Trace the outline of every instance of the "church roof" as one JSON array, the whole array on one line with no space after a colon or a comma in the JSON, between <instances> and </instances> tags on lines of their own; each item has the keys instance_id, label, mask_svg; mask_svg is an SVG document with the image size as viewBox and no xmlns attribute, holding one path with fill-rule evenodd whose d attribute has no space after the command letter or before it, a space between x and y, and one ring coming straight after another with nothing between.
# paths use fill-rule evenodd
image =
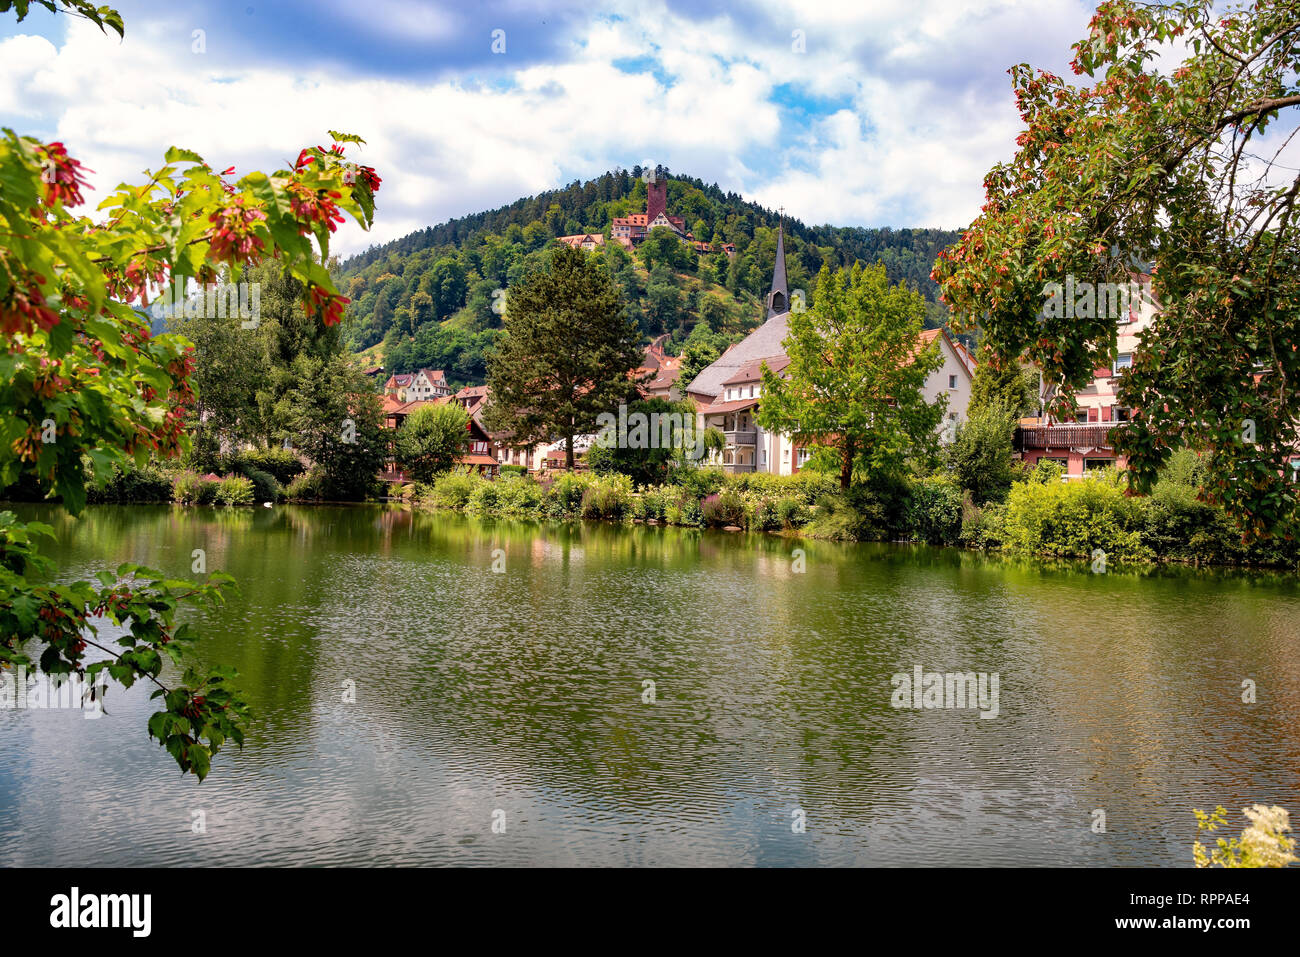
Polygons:
<instances>
[{"instance_id":1,"label":"church roof","mask_svg":"<svg viewBox=\"0 0 1300 957\"><path fill-rule=\"evenodd\" d=\"M780 224L778 231L774 273L771 287L767 300L769 317L780 311L788 310L789 298L783 237L783 224ZM781 310L774 308L778 292L780 296Z\"/></svg>"}]
</instances>

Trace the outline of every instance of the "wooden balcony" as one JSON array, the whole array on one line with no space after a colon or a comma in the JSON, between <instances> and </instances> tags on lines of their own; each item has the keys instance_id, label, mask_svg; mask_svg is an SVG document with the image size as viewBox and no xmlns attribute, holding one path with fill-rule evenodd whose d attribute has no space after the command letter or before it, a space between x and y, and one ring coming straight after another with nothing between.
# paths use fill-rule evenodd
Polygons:
<instances>
[{"instance_id":1,"label":"wooden balcony","mask_svg":"<svg viewBox=\"0 0 1300 957\"><path fill-rule=\"evenodd\" d=\"M1014 446L1018 452L1030 449L1097 448L1112 448L1110 437L1112 430L1124 427L1124 422L1108 422L1104 423L1071 423L1047 426L1021 427L1016 430Z\"/></svg>"},{"instance_id":2,"label":"wooden balcony","mask_svg":"<svg viewBox=\"0 0 1300 957\"><path fill-rule=\"evenodd\" d=\"M751 446L756 445L757 437L757 430L738 430L736 431L727 431L724 433L727 444L734 446L740 445Z\"/></svg>"}]
</instances>

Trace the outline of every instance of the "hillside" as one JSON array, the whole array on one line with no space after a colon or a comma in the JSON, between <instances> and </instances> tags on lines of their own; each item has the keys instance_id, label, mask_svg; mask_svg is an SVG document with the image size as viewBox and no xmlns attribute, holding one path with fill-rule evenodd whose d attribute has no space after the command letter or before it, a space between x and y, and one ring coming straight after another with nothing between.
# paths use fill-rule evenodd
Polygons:
<instances>
[{"instance_id":1,"label":"hillside","mask_svg":"<svg viewBox=\"0 0 1300 957\"><path fill-rule=\"evenodd\" d=\"M778 214L702 181L657 169L667 180L667 213L710 250L699 254L665 227L655 230L631 252L610 238L613 219L646 211L647 189L638 166L520 200L506 206L429 227L352 257L340 266L341 286L352 299L346 333L352 349L381 352L390 371L408 371L423 366L444 368L454 385L482 382L486 373L483 353L500 333L500 293L543 265L556 237L588 233L605 238L595 252L623 290L627 311L648 337L669 334L668 349L675 353L702 319L715 336L732 342L759 322L774 263ZM789 288L809 291L823 262L837 268L858 260L884 263L891 281L906 280L920 290L931 305L928 325L939 324L946 315L929 274L938 251L958 238L947 230L809 226L790 218L784 220Z\"/></svg>"}]
</instances>

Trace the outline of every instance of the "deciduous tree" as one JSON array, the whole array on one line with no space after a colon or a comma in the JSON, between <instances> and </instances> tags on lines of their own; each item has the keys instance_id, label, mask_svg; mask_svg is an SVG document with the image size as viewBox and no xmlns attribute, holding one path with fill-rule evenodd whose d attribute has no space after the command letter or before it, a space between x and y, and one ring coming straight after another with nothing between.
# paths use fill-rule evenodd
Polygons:
<instances>
[{"instance_id":1,"label":"deciduous tree","mask_svg":"<svg viewBox=\"0 0 1300 957\"><path fill-rule=\"evenodd\" d=\"M925 309L923 297L902 283L890 286L883 265L865 267L859 263L850 270L822 269L817 279L815 303L809 310L789 313L789 333L783 345L791 362L780 376L764 365L759 421L764 428L790 434L802 442L832 447L839 456L841 488L849 488L855 459L862 457L869 469L897 469L908 455L931 445L945 405L927 403L921 391L928 375L943 363L936 344L922 348L919 341Z\"/></svg>"}]
</instances>

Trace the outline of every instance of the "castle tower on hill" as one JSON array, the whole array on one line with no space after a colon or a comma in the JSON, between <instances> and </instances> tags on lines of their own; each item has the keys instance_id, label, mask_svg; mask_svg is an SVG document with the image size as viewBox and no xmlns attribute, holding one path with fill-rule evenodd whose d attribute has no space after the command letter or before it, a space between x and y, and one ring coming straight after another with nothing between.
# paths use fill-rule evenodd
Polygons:
<instances>
[{"instance_id":1,"label":"castle tower on hill","mask_svg":"<svg viewBox=\"0 0 1300 957\"><path fill-rule=\"evenodd\" d=\"M647 224L655 222L658 217L666 212L667 202L667 181L653 170L648 173L646 180L647 197L646 218Z\"/></svg>"}]
</instances>

